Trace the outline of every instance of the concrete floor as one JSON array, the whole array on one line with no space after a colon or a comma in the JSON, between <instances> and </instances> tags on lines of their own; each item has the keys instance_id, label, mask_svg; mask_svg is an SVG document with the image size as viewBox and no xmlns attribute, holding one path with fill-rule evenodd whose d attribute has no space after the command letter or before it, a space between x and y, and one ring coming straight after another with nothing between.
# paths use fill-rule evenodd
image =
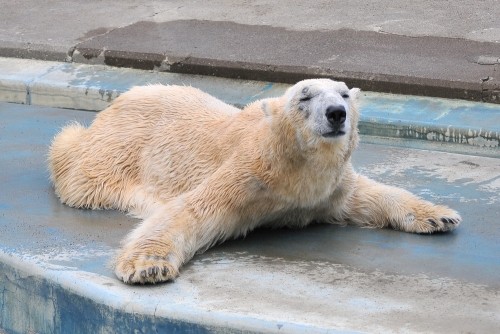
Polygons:
<instances>
[{"instance_id":1,"label":"concrete floor","mask_svg":"<svg viewBox=\"0 0 500 334\"><path fill-rule=\"evenodd\" d=\"M48 145L61 126L72 120L90 122L96 113L89 112L1 103L0 108L0 274L0 327L11 333L23 333L32 330L42 333L92 333L173 331L177 330L197 332L218 331L351 333L356 332L400 333L426 332L447 333L494 333L500 326L500 224L500 159L415 149L390 145L391 141L384 141L384 145L370 144L375 138L365 137L353 159L357 170L380 181L407 188L427 199L456 208L463 215L463 224L453 233L430 235L414 235L388 230L373 230L327 225L316 225L300 230L257 230L244 239L227 242L196 257L184 267L179 278L173 283L142 287L124 285L116 279L107 264L119 242L137 221L118 212L77 210L61 205L51 189L45 162Z\"/></svg>"},{"instance_id":2,"label":"concrete floor","mask_svg":"<svg viewBox=\"0 0 500 334\"><path fill-rule=\"evenodd\" d=\"M7 42L1 45L28 43L32 44L32 48L51 45L54 51L68 52L69 48L78 43L106 33L112 30L143 21L158 22L169 22L179 20L188 20L234 22L239 24L268 26L300 31L350 29L362 31L375 31L393 35L410 36L437 36L466 39L484 42L500 42L500 29L498 25L498 9L496 0L481 1L465 0L455 3L444 1L423 1L407 3L397 3L386 0L376 0L369 3L359 0L352 1L348 4L326 0L320 0L306 4L301 1L293 0L238 2L218 0L207 3L194 0L156 1L141 2L134 0L126 0L118 2L110 0L100 1L99 5L72 0L68 1L47 3L22 0L17 1L1 0L0 4L3 9L0 15L0 40Z\"/></svg>"}]
</instances>

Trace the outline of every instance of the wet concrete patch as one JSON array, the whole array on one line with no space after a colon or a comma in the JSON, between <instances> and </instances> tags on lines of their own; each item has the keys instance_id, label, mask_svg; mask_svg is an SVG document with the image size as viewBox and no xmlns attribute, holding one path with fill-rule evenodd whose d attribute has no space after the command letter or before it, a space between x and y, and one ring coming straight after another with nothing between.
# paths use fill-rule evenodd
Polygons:
<instances>
[{"instance_id":1,"label":"wet concrete patch","mask_svg":"<svg viewBox=\"0 0 500 334\"><path fill-rule=\"evenodd\" d=\"M102 53L104 64L153 70L157 69L180 73L187 73L244 79L291 83L307 78L327 77L345 81L350 85L373 91L383 91L392 93L437 96L495 102L500 101L498 97L499 83L493 80L486 95L479 78L492 76L492 69L468 60L476 57L480 54L500 54L500 48L497 43L485 43L438 37L413 37L389 35L376 32L344 29L331 31L295 31L277 27L241 24L230 22L191 20L180 20L167 22L139 22L110 32L76 45L77 56L73 60L86 62ZM409 70L408 63L412 64Z\"/></svg>"}]
</instances>

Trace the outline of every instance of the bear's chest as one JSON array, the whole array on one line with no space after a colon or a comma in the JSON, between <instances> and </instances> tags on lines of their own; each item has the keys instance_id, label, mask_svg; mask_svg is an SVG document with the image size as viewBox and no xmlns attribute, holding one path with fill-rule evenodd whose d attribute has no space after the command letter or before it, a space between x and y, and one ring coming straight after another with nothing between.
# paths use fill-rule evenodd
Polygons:
<instances>
[{"instance_id":1,"label":"bear's chest","mask_svg":"<svg viewBox=\"0 0 500 334\"><path fill-rule=\"evenodd\" d=\"M287 171L283 171L281 175L278 179L274 188L276 194L294 207L301 208L310 208L316 206L332 195L339 184L342 177L342 169L331 168L333 166L325 165L317 162Z\"/></svg>"}]
</instances>

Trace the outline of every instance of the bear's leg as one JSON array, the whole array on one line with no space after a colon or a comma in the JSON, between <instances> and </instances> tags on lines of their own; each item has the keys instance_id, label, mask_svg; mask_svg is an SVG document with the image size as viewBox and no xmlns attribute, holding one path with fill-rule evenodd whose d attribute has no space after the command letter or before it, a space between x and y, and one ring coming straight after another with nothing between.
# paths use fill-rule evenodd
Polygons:
<instances>
[{"instance_id":1,"label":"bear's leg","mask_svg":"<svg viewBox=\"0 0 500 334\"><path fill-rule=\"evenodd\" d=\"M171 280L177 276L182 265L193 257L196 252L204 251L213 245L228 238L237 236L244 233L251 228L244 223L241 214L248 200L247 184L243 181L239 182L231 177L230 172L221 171L220 175L216 173L199 187L172 200L158 208L133 231L127 237L115 261L115 274L126 283L153 283Z\"/></svg>"},{"instance_id":2,"label":"bear's leg","mask_svg":"<svg viewBox=\"0 0 500 334\"><path fill-rule=\"evenodd\" d=\"M437 205L422 199L400 188L384 185L361 175L356 175L355 189L351 197L346 211L348 220L356 225L367 227L389 227L407 232L420 233L430 233L444 231L449 231L455 229L461 221L460 215L455 211L445 206Z\"/></svg>"},{"instance_id":3,"label":"bear's leg","mask_svg":"<svg viewBox=\"0 0 500 334\"><path fill-rule=\"evenodd\" d=\"M178 275L180 266L192 257L197 250L196 223L186 210L182 206L179 200L174 200L158 209L148 218L143 221L136 229L132 231L124 241L123 246L115 260L115 274L126 283L153 283L171 280Z\"/></svg>"},{"instance_id":4,"label":"bear's leg","mask_svg":"<svg viewBox=\"0 0 500 334\"><path fill-rule=\"evenodd\" d=\"M195 214L191 207L185 205L183 199L175 199L166 205L158 209L153 215L142 222L124 241L123 246L115 260L115 275L126 283L156 283L171 280L178 276L180 267L194 256L196 252L203 251L220 241L234 235L234 221L224 211L217 214L200 217Z\"/></svg>"}]
</instances>

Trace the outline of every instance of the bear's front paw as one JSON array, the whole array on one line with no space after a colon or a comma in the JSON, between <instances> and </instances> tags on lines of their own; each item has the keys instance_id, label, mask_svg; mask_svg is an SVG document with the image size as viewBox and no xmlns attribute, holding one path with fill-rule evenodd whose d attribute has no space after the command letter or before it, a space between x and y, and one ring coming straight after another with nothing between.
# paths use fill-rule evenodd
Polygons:
<instances>
[{"instance_id":1,"label":"bear's front paw","mask_svg":"<svg viewBox=\"0 0 500 334\"><path fill-rule=\"evenodd\" d=\"M163 282L171 280L178 276L178 267L174 265L169 256L148 255L143 252L127 252L123 251L116 260L115 269L115 273L117 277L127 284L134 284L138 283L142 284Z\"/></svg>"},{"instance_id":2,"label":"bear's front paw","mask_svg":"<svg viewBox=\"0 0 500 334\"><path fill-rule=\"evenodd\" d=\"M423 229L425 230L420 233L444 232L453 230L459 225L461 221L461 217L457 214L455 215L442 217L438 219L432 218L427 219L427 223L431 226Z\"/></svg>"},{"instance_id":3,"label":"bear's front paw","mask_svg":"<svg viewBox=\"0 0 500 334\"><path fill-rule=\"evenodd\" d=\"M428 204L430 205L419 206L413 214L409 214L400 226L404 230L408 232L421 233L448 232L455 229L461 222L462 218L456 211L444 206Z\"/></svg>"}]
</instances>

